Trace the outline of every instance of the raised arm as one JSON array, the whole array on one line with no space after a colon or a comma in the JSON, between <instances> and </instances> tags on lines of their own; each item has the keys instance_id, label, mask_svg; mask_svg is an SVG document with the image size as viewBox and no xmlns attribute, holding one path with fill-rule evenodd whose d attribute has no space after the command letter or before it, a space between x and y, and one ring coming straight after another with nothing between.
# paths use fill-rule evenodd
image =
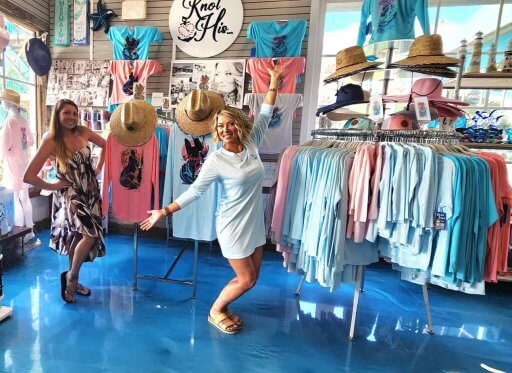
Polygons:
<instances>
[{"instance_id":1,"label":"raised arm","mask_svg":"<svg viewBox=\"0 0 512 373\"><path fill-rule=\"evenodd\" d=\"M267 68L270 75L270 82L267 94L266 95L264 101L265 104L274 105L275 103L280 82L280 79L284 71L284 70L281 66L276 64L274 69Z\"/></svg>"}]
</instances>

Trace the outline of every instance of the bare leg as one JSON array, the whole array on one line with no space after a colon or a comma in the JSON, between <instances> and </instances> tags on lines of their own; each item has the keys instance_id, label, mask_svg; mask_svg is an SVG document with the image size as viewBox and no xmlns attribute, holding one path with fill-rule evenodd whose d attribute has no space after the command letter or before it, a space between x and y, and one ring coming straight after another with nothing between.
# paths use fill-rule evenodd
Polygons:
<instances>
[{"instance_id":1,"label":"bare leg","mask_svg":"<svg viewBox=\"0 0 512 373\"><path fill-rule=\"evenodd\" d=\"M73 258L70 271L66 274L67 286L70 291L73 295L75 294L78 283L79 272L82 264L87 256L91 247L96 242L97 238L90 236L86 235L82 235L82 239L79 241L74 250Z\"/></svg>"},{"instance_id":2,"label":"bare leg","mask_svg":"<svg viewBox=\"0 0 512 373\"><path fill-rule=\"evenodd\" d=\"M74 237L71 245L68 251L69 263L69 271L71 271L74 255L75 249L77 245L82 238L82 234L78 233L75 233L75 237Z\"/></svg>"},{"instance_id":3,"label":"bare leg","mask_svg":"<svg viewBox=\"0 0 512 373\"><path fill-rule=\"evenodd\" d=\"M229 263L235 272L236 277L229 282L223 289L210 309L210 315L215 316L220 313L226 311L229 304L238 298L253 287L256 283L259 275L262 257L262 248L259 246L251 256L241 259L228 259Z\"/></svg>"}]
</instances>

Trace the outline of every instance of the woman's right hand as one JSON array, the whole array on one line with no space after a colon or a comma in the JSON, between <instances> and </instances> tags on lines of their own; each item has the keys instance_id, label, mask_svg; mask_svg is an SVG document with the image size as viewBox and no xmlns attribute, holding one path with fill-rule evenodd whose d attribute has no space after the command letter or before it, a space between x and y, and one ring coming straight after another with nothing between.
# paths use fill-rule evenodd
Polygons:
<instances>
[{"instance_id":1,"label":"woman's right hand","mask_svg":"<svg viewBox=\"0 0 512 373\"><path fill-rule=\"evenodd\" d=\"M146 219L142 222L140 224L140 228L143 230L149 230L166 214L162 213L162 210L151 210L146 212L151 215L151 216Z\"/></svg>"},{"instance_id":2,"label":"woman's right hand","mask_svg":"<svg viewBox=\"0 0 512 373\"><path fill-rule=\"evenodd\" d=\"M59 180L55 183L50 184L52 185L51 191L52 190L60 190L62 189L71 187L73 185L69 182L64 180Z\"/></svg>"}]
</instances>

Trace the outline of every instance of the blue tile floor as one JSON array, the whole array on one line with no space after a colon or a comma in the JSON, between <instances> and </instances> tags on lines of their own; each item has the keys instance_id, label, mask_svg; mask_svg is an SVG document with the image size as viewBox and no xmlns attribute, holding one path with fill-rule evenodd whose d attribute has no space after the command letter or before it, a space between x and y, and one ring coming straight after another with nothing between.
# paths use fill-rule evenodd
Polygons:
<instances>
[{"instance_id":1,"label":"blue tile floor","mask_svg":"<svg viewBox=\"0 0 512 373\"><path fill-rule=\"evenodd\" d=\"M426 320L421 287L398 280L398 274L385 265L370 266L366 274L366 292L361 296L356 331L357 340L347 341L351 311L353 286L344 286L333 293L315 284L304 284L302 294L298 300L293 294L299 278L282 268L280 256L273 252L265 252L261 278L257 286L231 307L245 320L245 331L233 336L225 335L207 323L207 310L222 287L233 276L230 268L215 247L210 252L208 244L200 247L198 298L191 301L191 287L140 280L138 292L132 292L132 240L131 236L111 235L107 237L107 256L84 265L80 281L91 287L93 294L90 298L78 297L77 304L64 304L59 295L59 273L67 268L67 257L61 257L46 248L48 231L40 235L44 243L4 274L4 304L14 307L14 317L0 323L0 371L13 372L230 372L409 372L482 372L481 363L503 371L512 371L512 301L510 285L493 286L486 297L465 295L434 287L430 291L435 336L425 333ZM162 275L177 252L177 248L166 248L163 240L140 238L140 273ZM193 250L188 250L176 270L176 277L190 277Z\"/></svg>"}]
</instances>

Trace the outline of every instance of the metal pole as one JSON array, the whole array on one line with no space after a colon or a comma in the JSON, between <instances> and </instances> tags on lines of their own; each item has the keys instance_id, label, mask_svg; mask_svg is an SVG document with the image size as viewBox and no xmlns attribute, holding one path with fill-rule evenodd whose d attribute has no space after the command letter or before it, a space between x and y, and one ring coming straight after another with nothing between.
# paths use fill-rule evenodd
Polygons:
<instances>
[{"instance_id":1,"label":"metal pole","mask_svg":"<svg viewBox=\"0 0 512 373\"><path fill-rule=\"evenodd\" d=\"M462 76L464 72L466 56L467 54L467 42L464 38L461 42L461 45L459 49L458 56L461 61L460 64L454 91L454 99L456 100L460 99L459 98Z\"/></svg>"},{"instance_id":2,"label":"metal pole","mask_svg":"<svg viewBox=\"0 0 512 373\"><path fill-rule=\"evenodd\" d=\"M440 11L441 4L442 0L438 0L436 11L436 17L435 21L434 34L437 34L438 28L439 19Z\"/></svg>"},{"instance_id":3,"label":"metal pole","mask_svg":"<svg viewBox=\"0 0 512 373\"><path fill-rule=\"evenodd\" d=\"M299 283L295 291L295 295L298 296L300 295L302 285L303 285L305 279L305 275L302 275L300 279Z\"/></svg>"},{"instance_id":4,"label":"metal pole","mask_svg":"<svg viewBox=\"0 0 512 373\"><path fill-rule=\"evenodd\" d=\"M137 270L138 250L138 223L134 223L134 231L133 235L134 239L133 244L134 251L133 266L133 286L132 290L137 292Z\"/></svg>"},{"instance_id":5,"label":"metal pole","mask_svg":"<svg viewBox=\"0 0 512 373\"><path fill-rule=\"evenodd\" d=\"M358 265L356 271L356 282L354 290L353 306L352 311L350 328L348 340L352 341L355 339L354 336L356 318L357 314L359 297L360 293L362 277L363 267L362 265Z\"/></svg>"},{"instance_id":6,"label":"metal pole","mask_svg":"<svg viewBox=\"0 0 512 373\"><path fill-rule=\"evenodd\" d=\"M494 42L494 43L497 49L498 48L498 44L499 36L501 25L501 21L504 5L504 0L500 0L500 4L499 8L498 17L495 35Z\"/></svg>"},{"instance_id":7,"label":"metal pole","mask_svg":"<svg viewBox=\"0 0 512 373\"><path fill-rule=\"evenodd\" d=\"M364 292L365 277L366 271L365 272L365 267L362 267L362 274L361 285L359 290L362 292Z\"/></svg>"},{"instance_id":8,"label":"metal pole","mask_svg":"<svg viewBox=\"0 0 512 373\"><path fill-rule=\"evenodd\" d=\"M434 334L434 332L432 326L432 322L430 308L428 293L427 285L423 284L422 286L423 294L425 305L427 317L427 332L430 334Z\"/></svg>"},{"instance_id":9,"label":"metal pole","mask_svg":"<svg viewBox=\"0 0 512 373\"><path fill-rule=\"evenodd\" d=\"M196 299L197 276L198 258L198 242L196 239L194 242L194 254L193 273L193 289L192 298L195 299Z\"/></svg>"}]
</instances>

